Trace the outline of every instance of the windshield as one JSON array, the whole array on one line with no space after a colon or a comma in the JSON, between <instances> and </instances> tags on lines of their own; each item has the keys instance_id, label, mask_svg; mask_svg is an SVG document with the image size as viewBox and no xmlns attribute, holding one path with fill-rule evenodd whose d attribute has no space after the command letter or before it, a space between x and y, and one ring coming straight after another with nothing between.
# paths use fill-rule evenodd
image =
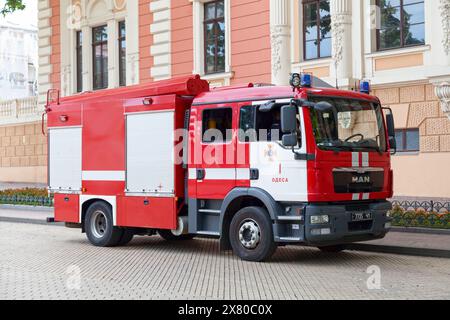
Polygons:
<instances>
[{"instance_id":1,"label":"windshield","mask_svg":"<svg viewBox=\"0 0 450 320\"><path fill-rule=\"evenodd\" d=\"M380 105L371 102L338 98L318 97L314 97L309 100L315 103L324 102L329 103L329 108L311 108L310 112L315 139L318 147L323 150L338 151L369 151L386 152L386 142L383 119Z\"/></svg>"}]
</instances>

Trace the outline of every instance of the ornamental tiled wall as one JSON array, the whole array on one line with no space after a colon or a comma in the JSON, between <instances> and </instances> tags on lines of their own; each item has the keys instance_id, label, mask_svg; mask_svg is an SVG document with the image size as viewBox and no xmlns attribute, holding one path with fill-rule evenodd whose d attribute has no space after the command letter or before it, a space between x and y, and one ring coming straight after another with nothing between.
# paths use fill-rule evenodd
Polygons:
<instances>
[{"instance_id":1,"label":"ornamental tiled wall","mask_svg":"<svg viewBox=\"0 0 450 320\"><path fill-rule=\"evenodd\" d=\"M46 181L47 151L47 142L46 137L42 135L40 121L33 123L29 123L16 125L4 126L0 127L0 175L3 182L11 182L15 181L35 183L42 183Z\"/></svg>"},{"instance_id":2,"label":"ornamental tiled wall","mask_svg":"<svg viewBox=\"0 0 450 320\"><path fill-rule=\"evenodd\" d=\"M420 128L420 153L450 152L450 122L447 117L443 114L440 104L434 92L434 86L427 84L376 89L374 94L379 97L384 106L390 106L393 110L395 117L397 129Z\"/></svg>"}]
</instances>

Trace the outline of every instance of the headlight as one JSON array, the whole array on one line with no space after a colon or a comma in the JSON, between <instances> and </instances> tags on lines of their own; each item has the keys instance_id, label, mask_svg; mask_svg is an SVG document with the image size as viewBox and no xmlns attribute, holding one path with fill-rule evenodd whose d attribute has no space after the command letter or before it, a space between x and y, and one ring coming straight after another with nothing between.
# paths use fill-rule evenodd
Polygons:
<instances>
[{"instance_id":1,"label":"headlight","mask_svg":"<svg viewBox=\"0 0 450 320\"><path fill-rule=\"evenodd\" d=\"M329 216L327 215L320 215L316 216L311 216L310 220L311 224L328 224L329 222Z\"/></svg>"}]
</instances>

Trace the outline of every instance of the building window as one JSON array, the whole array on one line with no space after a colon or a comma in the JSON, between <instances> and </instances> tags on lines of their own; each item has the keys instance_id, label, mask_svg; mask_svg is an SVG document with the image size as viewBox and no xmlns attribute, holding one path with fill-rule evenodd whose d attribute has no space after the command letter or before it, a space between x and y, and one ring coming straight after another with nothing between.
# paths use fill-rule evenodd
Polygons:
<instances>
[{"instance_id":1,"label":"building window","mask_svg":"<svg viewBox=\"0 0 450 320\"><path fill-rule=\"evenodd\" d=\"M83 36L82 31L77 31L76 34L76 74L77 88L77 92L79 93L83 91L83 75L82 71L83 67L82 62L82 48Z\"/></svg>"},{"instance_id":2,"label":"building window","mask_svg":"<svg viewBox=\"0 0 450 320\"><path fill-rule=\"evenodd\" d=\"M232 135L230 131L232 130L232 108L221 108L219 109L211 109L203 111L203 142L210 143L221 143L231 141Z\"/></svg>"},{"instance_id":3,"label":"building window","mask_svg":"<svg viewBox=\"0 0 450 320\"><path fill-rule=\"evenodd\" d=\"M304 20L303 31L304 57L305 60L317 59L320 58L331 57L331 49L332 45L331 36L331 23L330 0L303 0L303 22Z\"/></svg>"},{"instance_id":4,"label":"building window","mask_svg":"<svg viewBox=\"0 0 450 320\"><path fill-rule=\"evenodd\" d=\"M120 86L126 86L126 26L125 21L121 21L120 23L119 21L119 82Z\"/></svg>"},{"instance_id":5,"label":"building window","mask_svg":"<svg viewBox=\"0 0 450 320\"><path fill-rule=\"evenodd\" d=\"M400 130L396 130L396 134L397 150L399 152L419 152L420 150L420 134L419 129L398 129Z\"/></svg>"},{"instance_id":6,"label":"building window","mask_svg":"<svg viewBox=\"0 0 450 320\"><path fill-rule=\"evenodd\" d=\"M377 30L377 34L378 50L390 49L410 46L421 45L425 44L424 1L422 0L377 0L377 3L380 8L381 16L381 25L379 30Z\"/></svg>"},{"instance_id":7,"label":"building window","mask_svg":"<svg viewBox=\"0 0 450 320\"><path fill-rule=\"evenodd\" d=\"M102 26L93 28L93 86L94 90L103 89L108 88L108 43L107 26Z\"/></svg>"},{"instance_id":8,"label":"building window","mask_svg":"<svg viewBox=\"0 0 450 320\"><path fill-rule=\"evenodd\" d=\"M204 40L205 62L205 73L210 74L214 73L225 72L225 30L224 7L224 0L219 1L215 1L204 4Z\"/></svg>"}]
</instances>

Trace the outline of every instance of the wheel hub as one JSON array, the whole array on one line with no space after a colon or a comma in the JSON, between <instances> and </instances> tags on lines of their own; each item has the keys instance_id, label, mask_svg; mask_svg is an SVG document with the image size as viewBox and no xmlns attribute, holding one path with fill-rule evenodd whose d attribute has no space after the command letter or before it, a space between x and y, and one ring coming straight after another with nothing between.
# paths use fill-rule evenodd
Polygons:
<instances>
[{"instance_id":1,"label":"wheel hub","mask_svg":"<svg viewBox=\"0 0 450 320\"><path fill-rule=\"evenodd\" d=\"M107 228L107 221L105 213L101 211L98 211L94 212L91 224L91 228L95 237L98 238L102 238L106 232Z\"/></svg>"},{"instance_id":2,"label":"wheel hub","mask_svg":"<svg viewBox=\"0 0 450 320\"><path fill-rule=\"evenodd\" d=\"M241 225L239 232L239 239L243 247L247 249L255 249L258 245L260 241L261 234L260 229L257 223L253 220L245 220Z\"/></svg>"}]
</instances>

